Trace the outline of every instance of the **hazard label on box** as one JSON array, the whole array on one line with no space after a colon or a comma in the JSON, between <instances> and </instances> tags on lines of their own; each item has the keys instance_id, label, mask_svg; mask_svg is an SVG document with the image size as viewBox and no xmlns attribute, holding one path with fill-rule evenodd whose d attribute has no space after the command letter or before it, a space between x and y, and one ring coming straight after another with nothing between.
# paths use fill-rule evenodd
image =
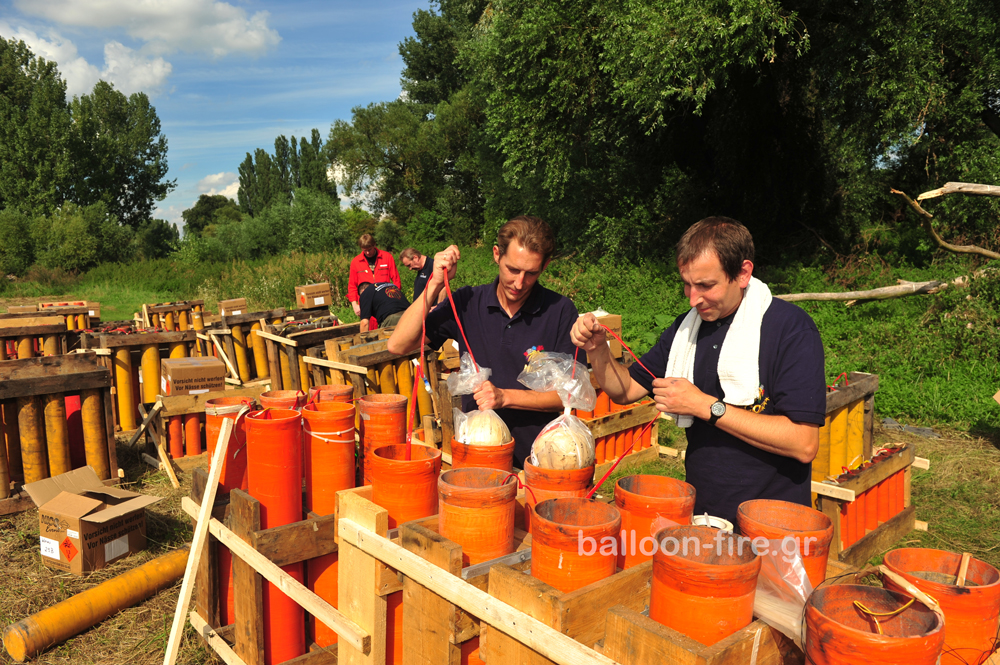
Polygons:
<instances>
[{"instance_id":1,"label":"hazard label on box","mask_svg":"<svg viewBox=\"0 0 1000 665\"><path fill-rule=\"evenodd\" d=\"M71 561L78 554L78 550L68 536L60 543L60 548L67 561Z\"/></svg>"}]
</instances>

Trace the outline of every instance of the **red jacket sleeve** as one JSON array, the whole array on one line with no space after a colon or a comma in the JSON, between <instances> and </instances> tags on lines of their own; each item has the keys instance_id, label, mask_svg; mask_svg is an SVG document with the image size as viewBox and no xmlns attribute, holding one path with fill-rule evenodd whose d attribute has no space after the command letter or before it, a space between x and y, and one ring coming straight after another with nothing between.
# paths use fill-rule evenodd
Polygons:
<instances>
[{"instance_id":1,"label":"red jacket sleeve","mask_svg":"<svg viewBox=\"0 0 1000 665\"><path fill-rule=\"evenodd\" d=\"M357 302L359 299L359 295L357 290L358 282L358 277L356 265L357 256L350 263L349 273L348 294L348 300L351 302Z\"/></svg>"}]
</instances>

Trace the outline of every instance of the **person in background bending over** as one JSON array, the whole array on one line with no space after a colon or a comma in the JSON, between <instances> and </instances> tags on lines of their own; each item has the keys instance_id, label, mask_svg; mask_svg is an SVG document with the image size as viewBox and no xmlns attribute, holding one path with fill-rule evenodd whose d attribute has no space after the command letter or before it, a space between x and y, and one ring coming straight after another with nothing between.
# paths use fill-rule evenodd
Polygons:
<instances>
[{"instance_id":1,"label":"person in background bending over","mask_svg":"<svg viewBox=\"0 0 1000 665\"><path fill-rule=\"evenodd\" d=\"M351 262L349 271L348 298L356 315L360 316L360 310L358 286L362 280L374 283L390 282L400 287L401 283L395 262L391 253L378 249L372 235L367 233L360 236L358 243L361 251ZM369 323L372 328L378 327L375 319L371 318Z\"/></svg>"},{"instance_id":2,"label":"person in background bending over","mask_svg":"<svg viewBox=\"0 0 1000 665\"><path fill-rule=\"evenodd\" d=\"M820 335L812 319L801 308L772 297L767 286L752 276L754 253L752 234L738 221L724 217L709 217L691 226L676 246L677 265L691 309L678 317L641 361L655 377L636 363L627 370L611 358L604 330L590 313L579 318L571 332L574 344L587 351L596 380L615 402L626 405L652 392L659 410L673 415L687 433L686 480L696 488L695 514L707 513L736 523L737 507L745 500L765 498L810 505L811 463L818 451L819 429L825 419L824 355Z\"/></svg>"},{"instance_id":3,"label":"person in background bending over","mask_svg":"<svg viewBox=\"0 0 1000 665\"><path fill-rule=\"evenodd\" d=\"M548 225L537 217L519 216L503 224L492 252L499 271L497 279L487 285L462 287L453 293L456 308L477 364L492 369L492 376L476 393L462 397L462 411L494 409L507 425L515 441L514 461L521 467L538 432L563 408L555 391L541 393L530 391L516 380L532 350L571 353L575 350L568 334L579 314L571 300L539 285L538 278L548 264L555 247L554 235ZM457 340L461 354L467 351L449 302L443 302L427 312L421 297L406 310L388 342L388 351L403 355L417 348L421 334L421 323L426 315L427 343L433 348L439 348L449 338ZM434 256L434 270L426 286L428 303L435 303L444 287L444 271L453 279L460 256L459 247L451 246Z\"/></svg>"},{"instance_id":4,"label":"person in background bending over","mask_svg":"<svg viewBox=\"0 0 1000 665\"><path fill-rule=\"evenodd\" d=\"M358 286L360 302L361 331L366 332L370 329L368 324L370 318L375 318L378 328L396 325L403 313L410 305L400 288L390 282L374 284L363 280Z\"/></svg>"}]
</instances>

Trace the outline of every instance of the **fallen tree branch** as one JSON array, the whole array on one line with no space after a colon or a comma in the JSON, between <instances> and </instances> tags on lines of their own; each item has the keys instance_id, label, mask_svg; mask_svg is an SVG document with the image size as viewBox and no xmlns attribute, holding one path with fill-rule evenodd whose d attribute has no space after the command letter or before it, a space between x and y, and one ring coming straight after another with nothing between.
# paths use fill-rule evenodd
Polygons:
<instances>
[{"instance_id":1,"label":"fallen tree branch","mask_svg":"<svg viewBox=\"0 0 1000 665\"><path fill-rule=\"evenodd\" d=\"M946 195L956 193L979 196L1000 196L1000 186L986 185L982 184L955 182L947 182L943 187L925 192L921 194L917 197L917 201L921 201Z\"/></svg>"},{"instance_id":2,"label":"fallen tree branch","mask_svg":"<svg viewBox=\"0 0 1000 665\"><path fill-rule=\"evenodd\" d=\"M880 300L918 294L928 294L935 293L947 287L949 283L936 280L924 282L909 282L893 286L882 287L864 291L813 293L804 293L777 295L773 297L789 302L808 301L841 301L864 300Z\"/></svg>"},{"instance_id":3,"label":"fallen tree branch","mask_svg":"<svg viewBox=\"0 0 1000 665\"><path fill-rule=\"evenodd\" d=\"M992 259L1000 259L1000 254L977 246L967 245L963 246L953 245L946 242L941 238L933 228L931 221L934 216L925 210L915 201L903 192L895 189L890 189L891 193L902 196L914 211L922 218L922 222L925 229L931 236L939 247L955 253L976 254Z\"/></svg>"}]
</instances>

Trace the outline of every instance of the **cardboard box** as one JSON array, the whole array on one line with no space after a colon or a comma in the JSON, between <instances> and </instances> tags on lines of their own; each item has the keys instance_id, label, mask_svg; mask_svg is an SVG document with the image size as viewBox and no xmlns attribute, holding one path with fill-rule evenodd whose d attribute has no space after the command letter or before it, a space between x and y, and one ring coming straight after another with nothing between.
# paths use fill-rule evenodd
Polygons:
<instances>
[{"instance_id":1,"label":"cardboard box","mask_svg":"<svg viewBox=\"0 0 1000 665\"><path fill-rule=\"evenodd\" d=\"M597 317L598 322L606 326L620 337L622 333L622 320L620 315L608 314L604 314ZM608 335L608 340L612 357L618 358L622 358L622 348L619 341ZM596 316L599 312L594 312Z\"/></svg>"},{"instance_id":2,"label":"cardboard box","mask_svg":"<svg viewBox=\"0 0 1000 665\"><path fill-rule=\"evenodd\" d=\"M101 314L100 303L98 302L89 302L89 301L85 304L88 308L88 314L91 319L100 319Z\"/></svg>"},{"instance_id":3,"label":"cardboard box","mask_svg":"<svg viewBox=\"0 0 1000 665\"><path fill-rule=\"evenodd\" d=\"M38 307L36 306L9 306L7 310L8 313L27 313L38 312Z\"/></svg>"},{"instance_id":4,"label":"cardboard box","mask_svg":"<svg viewBox=\"0 0 1000 665\"><path fill-rule=\"evenodd\" d=\"M295 295L298 306L304 309L320 307L328 307L331 305L332 295L330 284L326 281L325 283L315 284L295 287Z\"/></svg>"},{"instance_id":5,"label":"cardboard box","mask_svg":"<svg viewBox=\"0 0 1000 665\"><path fill-rule=\"evenodd\" d=\"M115 487L105 487L91 467L84 467L64 474L25 485L25 490L39 509L41 561L50 568L77 574L98 570L131 553L140 551L146 547L146 507L158 501L161 497L142 495Z\"/></svg>"},{"instance_id":6,"label":"cardboard box","mask_svg":"<svg viewBox=\"0 0 1000 665\"><path fill-rule=\"evenodd\" d=\"M245 298L239 298L235 299L225 300L219 302L220 316L230 316L241 315L247 311L247 302Z\"/></svg>"},{"instance_id":7,"label":"cardboard box","mask_svg":"<svg viewBox=\"0 0 1000 665\"><path fill-rule=\"evenodd\" d=\"M165 359L161 361L161 395L192 395L224 390L225 386L226 367L222 360L212 357L192 357L188 358Z\"/></svg>"}]
</instances>

